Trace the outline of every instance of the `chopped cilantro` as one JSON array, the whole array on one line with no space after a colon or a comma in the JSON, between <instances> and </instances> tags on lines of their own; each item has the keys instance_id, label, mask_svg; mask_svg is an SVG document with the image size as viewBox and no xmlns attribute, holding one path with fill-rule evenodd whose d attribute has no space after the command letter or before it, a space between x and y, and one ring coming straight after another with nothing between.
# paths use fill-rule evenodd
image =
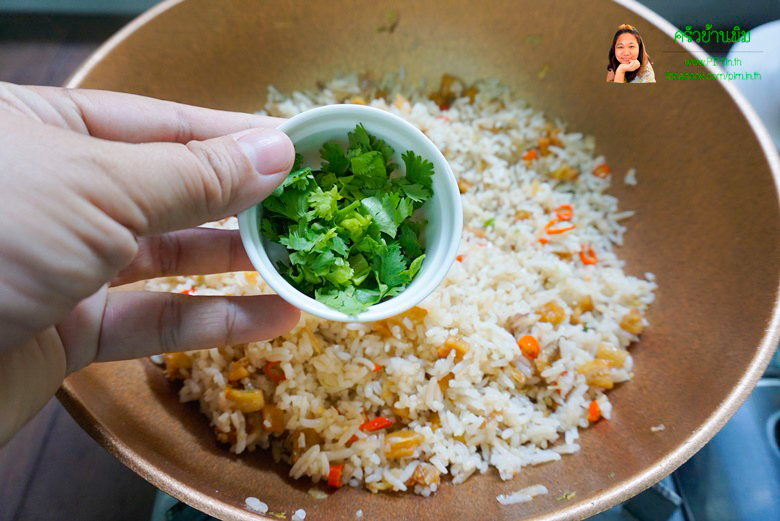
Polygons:
<instances>
[{"instance_id":1,"label":"chopped cilantro","mask_svg":"<svg viewBox=\"0 0 780 521\"><path fill-rule=\"evenodd\" d=\"M493 226L494 222L494 219L492 218L485 221L484 226L486 228Z\"/></svg>"},{"instance_id":2,"label":"chopped cilantro","mask_svg":"<svg viewBox=\"0 0 780 521\"><path fill-rule=\"evenodd\" d=\"M288 248L290 266L280 263L277 267L281 275L300 291L341 312L354 316L384 299L400 294L418 273L426 254L420 240L423 224L412 219L413 213L432 197L433 164L410 151L402 154L406 175L389 177L399 166L392 162L394 151L386 142L369 134L361 123L348 136L349 145L346 151L338 143L325 143L320 150L321 165L318 170L302 166L302 157L297 153L294 168L282 184L264 202L264 215L259 227L265 238Z\"/></svg>"}]
</instances>

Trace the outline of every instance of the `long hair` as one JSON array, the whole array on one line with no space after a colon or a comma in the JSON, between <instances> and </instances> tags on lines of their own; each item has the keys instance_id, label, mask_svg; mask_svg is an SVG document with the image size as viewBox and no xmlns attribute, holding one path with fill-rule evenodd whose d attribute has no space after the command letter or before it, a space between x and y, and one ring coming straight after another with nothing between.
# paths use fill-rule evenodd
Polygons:
<instances>
[{"instance_id":1,"label":"long hair","mask_svg":"<svg viewBox=\"0 0 780 521\"><path fill-rule=\"evenodd\" d=\"M609 63L606 69L616 72L620 63L615 54L615 47L618 39L621 34L628 33L632 34L636 38L639 47L639 51L637 59L640 63L640 67L633 71L629 71L624 73L625 82L629 83L634 80L637 76L643 73L648 63L653 63L650 59L642 39L636 28L627 24L621 24L614 36L612 44L609 51Z\"/></svg>"}]
</instances>

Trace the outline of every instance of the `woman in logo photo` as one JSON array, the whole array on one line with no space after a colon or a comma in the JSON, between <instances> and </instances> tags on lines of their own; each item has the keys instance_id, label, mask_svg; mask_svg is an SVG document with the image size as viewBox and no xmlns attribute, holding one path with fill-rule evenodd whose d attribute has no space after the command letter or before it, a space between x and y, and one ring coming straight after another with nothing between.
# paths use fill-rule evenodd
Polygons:
<instances>
[{"instance_id":1,"label":"woman in logo photo","mask_svg":"<svg viewBox=\"0 0 780 521\"><path fill-rule=\"evenodd\" d=\"M620 83L656 83L652 65L642 38L635 27L623 23L615 33L609 55L608 71L606 81Z\"/></svg>"}]
</instances>

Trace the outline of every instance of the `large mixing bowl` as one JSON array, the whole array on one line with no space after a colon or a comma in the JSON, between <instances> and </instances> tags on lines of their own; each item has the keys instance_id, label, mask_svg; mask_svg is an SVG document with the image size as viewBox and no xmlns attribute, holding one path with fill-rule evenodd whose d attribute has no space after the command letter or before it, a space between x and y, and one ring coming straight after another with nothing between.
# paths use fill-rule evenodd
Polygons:
<instances>
[{"instance_id":1,"label":"large mixing bowl","mask_svg":"<svg viewBox=\"0 0 780 521\"><path fill-rule=\"evenodd\" d=\"M167 1L130 24L88 60L68 85L124 91L222 109L254 111L261 107L269 83L285 91L310 87L344 72L396 71L403 65L408 81L424 79L434 86L444 72L467 79L494 78L510 86L538 109L569 124L569 129L596 136L598 153L604 154L617 173L636 167L640 184L630 188L617 181L611 191L620 198L622 208L637 210L620 253L630 274L656 273L659 287L648 317L651 325L633 348L636 378L610 392L615 417L583 432L581 452L541 466L525 468L513 481L502 482L495 472L474 476L459 486L446 481L434 497L372 493L347 487L321 501L308 496L309 483L290 480L287 469L262 452L236 457L219 444L196 405L179 403L176 390L148 360L93 365L67 378L59 397L82 426L119 459L159 488L218 518L235 520L258 519L243 506L247 496L257 496L277 511L307 510L308 519L353 519L360 508L368 519L581 519L621 502L666 476L707 442L747 397L769 360L778 339L777 297L780 262L780 210L778 206L778 156L756 116L732 86L720 81L666 81L665 71L682 71L698 47L674 42L674 27L637 4L571 0L474 2L470 0L289 2L282 0ZM605 84L607 52L615 29L623 22L638 26L654 62L658 84L637 86ZM501 506L495 497L540 482L551 492L523 505ZM666 426L662 432L650 431L658 423Z\"/></svg>"}]
</instances>

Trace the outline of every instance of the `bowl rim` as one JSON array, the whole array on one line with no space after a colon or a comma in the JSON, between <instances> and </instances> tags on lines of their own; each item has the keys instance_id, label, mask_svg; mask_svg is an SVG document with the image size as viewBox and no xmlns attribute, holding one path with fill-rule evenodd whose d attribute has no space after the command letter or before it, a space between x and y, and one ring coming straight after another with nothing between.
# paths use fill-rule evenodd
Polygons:
<instances>
[{"instance_id":1,"label":"bowl rim","mask_svg":"<svg viewBox=\"0 0 780 521\"><path fill-rule=\"evenodd\" d=\"M529 521L563 521L571 519L585 519L625 501L653 485L675 470L706 444L731 417L747 398L757 384L770 361L780 338L780 301L776 300L769 321L753 358L746 368L741 378L711 415L674 450L663 456L658 463L605 490L595 492L588 498L564 505L554 511L533 516ZM124 464L163 491L208 514L216 516L230 516L236 519L248 519L254 515L208 496L166 473L163 469L145 460L132 448L113 436L100 423L85 404L79 401L76 390L66 380L56 395L67 410L85 431ZM78 88L85 79L99 64L103 58L149 21L187 0L164 0L134 19L90 55L65 83L65 88ZM780 155L764 125L744 96L726 81L719 78L716 80L746 119L761 148L775 183L775 197L780 202ZM611 0L620 6L634 13L673 40L677 27L647 7L633 0ZM690 53L706 53L696 42L674 42ZM710 73L722 72L717 65L704 65ZM780 287L774 291L780 294Z\"/></svg>"},{"instance_id":2,"label":"bowl rim","mask_svg":"<svg viewBox=\"0 0 780 521\"><path fill-rule=\"evenodd\" d=\"M352 316L331 308L302 293L279 274L269 256L257 223L262 211L262 203L258 203L240 213L238 217L240 234L245 249L254 267L269 286L280 296L294 306L310 314L327 320L343 322L373 322L403 313L415 306L428 296L441 284L455 260L462 235L463 211L456 178L449 163L435 144L421 131L403 119L387 111L363 105L337 104L318 107L304 111L280 124L278 129L293 136L296 131L303 131L311 126L317 126L330 117L334 119L340 115L342 124L347 120L351 120L354 112L355 119L372 127L383 126L382 131L386 131L380 138L392 140L393 134L409 139L416 138L420 144L414 151L431 160L437 170L434 175L444 179L445 191L438 187L434 195L452 207L452 213L439 228L449 241L432 253L428 247L424 262L414 279L401 294L372 306L362 313Z\"/></svg>"}]
</instances>

